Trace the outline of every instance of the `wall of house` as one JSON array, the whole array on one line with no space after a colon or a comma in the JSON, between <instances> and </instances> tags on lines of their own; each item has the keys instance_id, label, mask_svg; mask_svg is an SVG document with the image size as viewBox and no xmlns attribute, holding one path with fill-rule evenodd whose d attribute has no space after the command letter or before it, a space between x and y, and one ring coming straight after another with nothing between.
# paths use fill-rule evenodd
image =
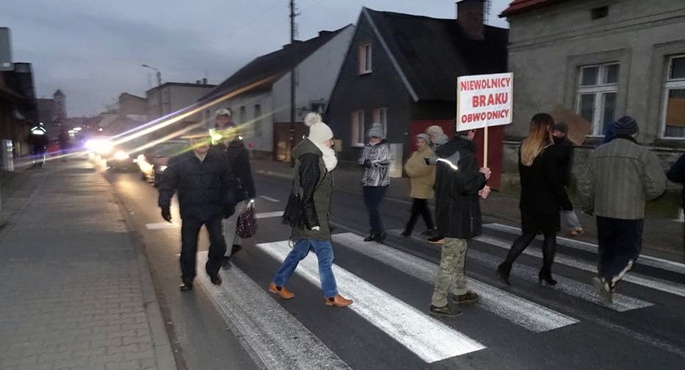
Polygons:
<instances>
[{"instance_id":1,"label":"wall of house","mask_svg":"<svg viewBox=\"0 0 685 370\"><path fill-rule=\"evenodd\" d=\"M514 123L507 128L507 135L510 140L505 151L505 171L516 173L516 152L520 138L526 135L530 118L537 112L550 110L557 104L575 110L577 102L576 92L581 66L613 62L620 62L616 109L616 118L626 114L636 117L641 129L638 140L653 147L662 160L665 169L685 146L685 140L662 140L663 115L663 84L666 77L668 55L685 54L685 2L666 0L618 0L610 2L599 0L564 1L550 7L513 16L510 20L509 68L515 74ZM577 150L576 163L583 164L589 150L599 142L599 138L589 138L587 147ZM608 17L591 20L591 9L609 5Z\"/></svg>"},{"instance_id":2,"label":"wall of house","mask_svg":"<svg viewBox=\"0 0 685 370\"><path fill-rule=\"evenodd\" d=\"M328 104L330 97L355 30L355 26L350 26L343 30L326 44L314 52L297 67L296 76L296 122L303 122L305 116L311 108L313 102ZM291 74L287 73L273 85L273 97L275 110L274 117L274 122L290 122L291 118L290 108Z\"/></svg>"},{"instance_id":3,"label":"wall of house","mask_svg":"<svg viewBox=\"0 0 685 370\"><path fill-rule=\"evenodd\" d=\"M188 107L195 104L203 96L213 89L215 86L204 86L200 85L194 86L172 85L164 89L163 90L163 105L165 114L172 113ZM199 112L184 119L185 122L202 122L202 113Z\"/></svg>"},{"instance_id":4,"label":"wall of house","mask_svg":"<svg viewBox=\"0 0 685 370\"><path fill-rule=\"evenodd\" d=\"M387 107L387 140L391 143L400 143L406 145L408 132L414 103L410 95L391 61L390 57L383 49L366 17L362 14L357 25L357 29L344 62L326 114L326 121L332 128L337 138L342 140L342 152L339 157L344 160L355 160L359 157L362 147L352 142L353 135L352 124L352 113L359 110L364 110L365 132L369 129L373 120L374 108ZM370 42L372 46L372 72L367 74L359 75L359 46Z\"/></svg>"}]
</instances>

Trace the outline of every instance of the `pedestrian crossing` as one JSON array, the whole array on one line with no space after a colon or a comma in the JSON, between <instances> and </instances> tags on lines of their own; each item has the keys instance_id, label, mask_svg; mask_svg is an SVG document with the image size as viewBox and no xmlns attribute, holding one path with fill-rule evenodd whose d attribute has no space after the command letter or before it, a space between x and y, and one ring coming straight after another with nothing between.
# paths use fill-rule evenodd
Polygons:
<instances>
[{"instance_id":1,"label":"pedestrian crossing","mask_svg":"<svg viewBox=\"0 0 685 370\"><path fill-rule=\"evenodd\" d=\"M229 325L244 340L246 348L265 369L352 369L337 353L336 349L318 338L296 315L286 309L292 301L280 301L268 292L265 284L256 284L236 263L231 269L222 271L224 282L222 286L214 286L204 274L199 274L198 279L210 295ZM336 264L334 270L340 294L355 301L347 310L353 313L355 318L371 325L426 364L435 364L445 360L479 352L498 344L491 337L470 329L465 331L459 324L461 317L451 321L433 317L428 314L428 301L423 309L405 302L388 291L386 287ZM563 305L548 307L547 300L521 294L490 279L469 276L468 287L480 295L480 301L473 307L500 319L497 325L538 335L565 330L581 325L586 318L575 315L577 311L563 309ZM339 232L332 237L336 253L341 250L353 252L374 263L392 268L422 284L432 286L438 270L437 263L397 248L391 238L384 244L363 242L363 237L353 232ZM589 281L581 281L557 273L558 286L544 290L560 301L579 300L620 315L654 307L654 303L638 298L616 293L612 306L604 306ZM466 265L477 264L491 270L493 275L502 258L475 247L478 243L497 249L509 249L512 241L489 235L483 235L470 245ZM629 273L624 281L649 289L685 298L685 287L672 282L641 274ZM277 263L281 263L291 249L289 240L257 243L253 250ZM315 254L311 253L300 264L295 274L312 286L312 290L320 289L318 266ZM594 264L579 258L558 253L556 263L584 272L596 272ZM512 271L512 276L528 283L537 283L537 269L519 261ZM672 272L679 268L678 263L652 258L650 266ZM593 245L560 239L561 244L592 253ZM503 225L489 224L484 228L507 233L513 238L517 230ZM541 260L541 251L531 246L524 254ZM205 252L198 261L203 264L207 257ZM370 343L380 350L384 346L379 343ZM413 242L420 245L418 237Z\"/></svg>"}]
</instances>

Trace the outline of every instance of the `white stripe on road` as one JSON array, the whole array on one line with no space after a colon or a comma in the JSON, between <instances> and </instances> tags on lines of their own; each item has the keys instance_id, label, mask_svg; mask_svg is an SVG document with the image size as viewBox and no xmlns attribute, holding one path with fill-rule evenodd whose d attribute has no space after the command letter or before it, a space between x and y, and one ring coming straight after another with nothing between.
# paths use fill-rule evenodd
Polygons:
<instances>
[{"instance_id":1,"label":"white stripe on road","mask_svg":"<svg viewBox=\"0 0 685 370\"><path fill-rule=\"evenodd\" d=\"M173 228L177 228L181 226L175 223L164 222L162 223L154 223L146 224L147 229L152 230L166 229Z\"/></svg>"},{"instance_id":2,"label":"white stripe on road","mask_svg":"<svg viewBox=\"0 0 685 370\"><path fill-rule=\"evenodd\" d=\"M581 283L575 280L558 275L553 276L559 282L553 289L570 296L620 312L628 311L648 307L653 305L652 303L620 294L614 294L613 299L613 304L609 306L605 305L602 300L597 294L592 285ZM515 265L510 274L530 282L538 282L538 270L520 263ZM501 261L494 259L492 255L471 249L468 253L468 258L473 259L495 271Z\"/></svg>"},{"instance_id":3,"label":"white stripe on road","mask_svg":"<svg viewBox=\"0 0 685 370\"><path fill-rule=\"evenodd\" d=\"M667 281L644 276L639 274L632 273L623 277L623 281L628 282L664 292L680 296L685 298L685 286ZM590 272L597 273L597 267L589 263L567 256L557 254L555 258L555 262L578 269ZM496 238L487 236L480 236L474 239L491 245L505 249L509 249L513 243ZM529 248L522 253L533 257L542 258L542 252L539 250L532 250Z\"/></svg>"},{"instance_id":4,"label":"white stripe on road","mask_svg":"<svg viewBox=\"0 0 685 370\"><path fill-rule=\"evenodd\" d=\"M534 332L543 332L556 329L579 322L578 320L547 308L543 306L490 286L474 279L468 279L468 283L481 297L479 305L494 314ZM335 242L381 262L418 279L431 284L435 282L438 266L420 258L384 245L375 243L371 245L363 240L359 235L349 233L332 236Z\"/></svg>"},{"instance_id":5,"label":"white stripe on road","mask_svg":"<svg viewBox=\"0 0 685 370\"><path fill-rule=\"evenodd\" d=\"M283 211L277 211L275 212L257 213L256 216L257 219L262 219L271 218L282 217L284 213Z\"/></svg>"},{"instance_id":6,"label":"white stripe on road","mask_svg":"<svg viewBox=\"0 0 685 370\"><path fill-rule=\"evenodd\" d=\"M269 201L269 202L276 203L280 202L280 200L266 196L262 195L258 197L260 198Z\"/></svg>"},{"instance_id":7,"label":"white stripe on road","mask_svg":"<svg viewBox=\"0 0 685 370\"><path fill-rule=\"evenodd\" d=\"M641 255L636 263L639 265L644 265L678 273L685 273L685 264L658 258L646 255ZM577 240L561 237L557 237L559 244L576 249L588 252L597 253L598 248L597 245ZM520 235L522 229L515 227L494 223L492 224L484 224L483 227L488 229L510 233Z\"/></svg>"},{"instance_id":8,"label":"white stripe on road","mask_svg":"<svg viewBox=\"0 0 685 370\"><path fill-rule=\"evenodd\" d=\"M426 362L431 363L480 350L486 348L483 345L409 305L342 268L334 265L333 269L340 293L345 296L356 301L349 308L364 318L411 351ZM296 272L311 283L320 287L317 258L311 254L301 262ZM260 249L277 260L282 261L291 250L287 241L255 245Z\"/></svg>"},{"instance_id":9,"label":"white stripe on road","mask_svg":"<svg viewBox=\"0 0 685 370\"><path fill-rule=\"evenodd\" d=\"M220 286L214 286L204 274L198 274L198 278L213 298L225 318L239 333L250 348L248 352L270 370L284 370L299 369L303 370L336 369L346 370L350 369L339 357L262 289L234 265L229 270L221 272L225 282ZM202 265L206 262L207 252L200 254L198 263Z\"/></svg>"}]
</instances>

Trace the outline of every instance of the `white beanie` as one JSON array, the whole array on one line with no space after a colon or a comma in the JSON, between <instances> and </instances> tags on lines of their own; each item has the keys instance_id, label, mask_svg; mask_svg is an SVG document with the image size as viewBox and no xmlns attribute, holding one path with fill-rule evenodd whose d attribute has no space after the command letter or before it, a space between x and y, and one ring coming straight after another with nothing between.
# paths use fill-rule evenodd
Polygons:
<instances>
[{"instance_id":1,"label":"white beanie","mask_svg":"<svg viewBox=\"0 0 685 370\"><path fill-rule=\"evenodd\" d=\"M385 137L383 127L380 123L373 123L371 127L368 132L367 136L370 138L375 137L382 139L386 138Z\"/></svg>"},{"instance_id":2,"label":"white beanie","mask_svg":"<svg viewBox=\"0 0 685 370\"><path fill-rule=\"evenodd\" d=\"M304 121L305 125L309 127L309 134L308 136L309 140L316 144L320 144L332 139L334 137L333 133L331 129L327 124L323 122L320 114L316 113L308 113Z\"/></svg>"}]
</instances>

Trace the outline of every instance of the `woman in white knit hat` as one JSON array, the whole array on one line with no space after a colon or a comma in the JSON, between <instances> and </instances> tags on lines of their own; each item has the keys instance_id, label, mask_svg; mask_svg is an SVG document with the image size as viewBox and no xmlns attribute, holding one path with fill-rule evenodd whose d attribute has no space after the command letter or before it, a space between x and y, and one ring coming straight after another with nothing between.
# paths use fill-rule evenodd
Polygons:
<instances>
[{"instance_id":1,"label":"woman in white knit hat","mask_svg":"<svg viewBox=\"0 0 685 370\"><path fill-rule=\"evenodd\" d=\"M320 281L324 296L324 303L328 306L346 307L354 302L343 297L338 292L335 278L332 269L334 255L331 241L330 218L331 195L333 185L332 172L338 164L333 148L333 133L329 126L322 122L320 114L310 112L305 119L305 123L309 128L309 136L295 147L292 152L295 163L295 176L291 193L301 195L301 207L294 207L295 211L291 211L287 206L284 216L284 221L292 226L291 239L296 243L273 278L268 290L284 299L293 299L295 295L285 287L301 260L307 256L310 250L314 251L318 259Z\"/></svg>"},{"instance_id":2,"label":"woman in white knit hat","mask_svg":"<svg viewBox=\"0 0 685 370\"><path fill-rule=\"evenodd\" d=\"M383 222L380 213L380 206L390 183L389 171L389 167L391 160L389 145L386 141L382 125L378 123L374 123L368 133L369 141L364 148L358 163L365 168L362 181L364 199L369 215L369 220L371 228L370 235L364 239L366 242L375 241L381 243L386 239L386 234Z\"/></svg>"}]
</instances>

